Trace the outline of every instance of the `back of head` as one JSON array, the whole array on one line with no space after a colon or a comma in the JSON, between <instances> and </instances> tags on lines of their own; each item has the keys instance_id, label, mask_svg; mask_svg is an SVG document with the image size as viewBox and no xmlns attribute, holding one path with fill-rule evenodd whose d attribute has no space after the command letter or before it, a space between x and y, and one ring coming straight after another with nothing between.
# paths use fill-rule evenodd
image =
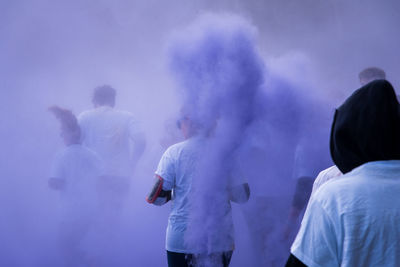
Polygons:
<instances>
[{"instance_id":1,"label":"back of head","mask_svg":"<svg viewBox=\"0 0 400 267\"><path fill-rule=\"evenodd\" d=\"M365 163L373 161L400 159L400 108L393 88L391 84L384 80L376 80L364 86L353 93L336 111L331 131L331 135L330 146L332 159L339 169L344 173L350 172L353 169Z\"/></svg>"},{"instance_id":2,"label":"back of head","mask_svg":"<svg viewBox=\"0 0 400 267\"><path fill-rule=\"evenodd\" d=\"M375 80L386 79L386 73L382 69L375 67L369 67L363 70L359 73L359 77L361 85L365 85L370 82Z\"/></svg>"},{"instance_id":3,"label":"back of head","mask_svg":"<svg viewBox=\"0 0 400 267\"><path fill-rule=\"evenodd\" d=\"M109 106L113 107L115 104L116 90L110 86L108 85L101 85L103 86L96 87L94 90L92 101L95 106Z\"/></svg>"}]
</instances>

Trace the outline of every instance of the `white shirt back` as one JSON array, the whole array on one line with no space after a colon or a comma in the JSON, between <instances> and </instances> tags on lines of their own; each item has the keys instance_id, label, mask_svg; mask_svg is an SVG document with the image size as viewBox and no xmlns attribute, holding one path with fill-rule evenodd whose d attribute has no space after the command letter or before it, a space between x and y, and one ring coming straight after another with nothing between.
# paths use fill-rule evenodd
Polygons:
<instances>
[{"instance_id":1,"label":"white shirt back","mask_svg":"<svg viewBox=\"0 0 400 267\"><path fill-rule=\"evenodd\" d=\"M192 191L192 179L196 173L196 169L201 156L208 156L205 152L207 148L207 143L204 138L199 137L195 137L169 147L163 155L159 163L156 173L164 179L163 190L174 190L174 198L172 201L172 209L169 217L166 238L166 250L181 253L193 253L194 251L185 244L185 235L189 221L189 216L191 211ZM218 249L218 251L225 251L232 250L234 246L233 231L233 226L230 203L228 198L221 208L225 211L225 218L227 227L223 228L223 232L218 233L220 237L213 243L213 247ZM233 177L229 177L231 180L231 185L238 185L244 183L242 177L234 173Z\"/></svg>"},{"instance_id":2,"label":"white shirt back","mask_svg":"<svg viewBox=\"0 0 400 267\"><path fill-rule=\"evenodd\" d=\"M350 266L400 266L400 230L399 226L400 218L400 161L380 161L367 163L342 176L328 181L318 190L310 201L299 232L291 248L291 253L308 266Z\"/></svg>"},{"instance_id":3,"label":"white shirt back","mask_svg":"<svg viewBox=\"0 0 400 267\"><path fill-rule=\"evenodd\" d=\"M74 220L93 212L95 208L97 200L96 189L96 183L98 178L102 172L101 162L94 152L78 144L68 146L56 155L54 163L52 167L51 176L53 178L63 179L65 182L65 189L61 193L62 217L63 215L64 220Z\"/></svg>"},{"instance_id":4,"label":"white shirt back","mask_svg":"<svg viewBox=\"0 0 400 267\"><path fill-rule=\"evenodd\" d=\"M82 132L82 142L83 144L97 153L104 163L104 171L106 175L125 176L131 176L133 169L131 150L131 146L135 141L136 136L141 133L138 121L133 117L132 113L116 110L108 106L102 106L91 110L84 112L79 115L78 119Z\"/></svg>"}]
</instances>

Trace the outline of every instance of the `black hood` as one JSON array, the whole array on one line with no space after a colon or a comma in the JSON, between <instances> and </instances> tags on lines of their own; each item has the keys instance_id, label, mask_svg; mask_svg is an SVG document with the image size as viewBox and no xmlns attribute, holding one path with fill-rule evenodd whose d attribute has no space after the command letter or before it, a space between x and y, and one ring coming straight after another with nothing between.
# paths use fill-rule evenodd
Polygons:
<instances>
[{"instance_id":1,"label":"black hood","mask_svg":"<svg viewBox=\"0 0 400 267\"><path fill-rule=\"evenodd\" d=\"M391 84L385 80L376 80L362 87L356 91L336 110L331 130L330 147L332 159L339 169L344 173L350 172L353 169L365 163L373 161L400 159L400 107L393 88Z\"/></svg>"}]
</instances>

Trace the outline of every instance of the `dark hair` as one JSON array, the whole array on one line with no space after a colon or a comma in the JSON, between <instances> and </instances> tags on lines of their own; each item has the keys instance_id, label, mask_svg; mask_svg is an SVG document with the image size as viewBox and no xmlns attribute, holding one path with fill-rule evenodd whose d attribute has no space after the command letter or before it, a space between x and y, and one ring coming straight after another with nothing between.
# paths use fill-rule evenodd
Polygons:
<instances>
[{"instance_id":1,"label":"dark hair","mask_svg":"<svg viewBox=\"0 0 400 267\"><path fill-rule=\"evenodd\" d=\"M61 124L61 128L63 131L67 131L74 134L76 139L78 140L80 139L81 131L76 117L72 112L71 110L66 109L56 106L50 106L48 110L55 115L55 117L59 120Z\"/></svg>"},{"instance_id":2,"label":"dark hair","mask_svg":"<svg viewBox=\"0 0 400 267\"><path fill-rule=\"evenodd\" d=\"M359 77L360 81L363 80L368 82L379 79L386 79L386 75L385 71L379 68L375 67L370 67L363 70L359 73Z\"/></svg>"},{"instance_id":3,"label":"dark hair","mask_svg":"<svg viewBox=\"0 0 400 267\"><path fill-rule=\"evenodd\" d=\"M110 86L108 85L101 85L103 86L96 87L94 90L93 97L92 99L93 103L100 105L108 105L112 106L115 104L116 90Z\"/></svg>"}]
</instances>

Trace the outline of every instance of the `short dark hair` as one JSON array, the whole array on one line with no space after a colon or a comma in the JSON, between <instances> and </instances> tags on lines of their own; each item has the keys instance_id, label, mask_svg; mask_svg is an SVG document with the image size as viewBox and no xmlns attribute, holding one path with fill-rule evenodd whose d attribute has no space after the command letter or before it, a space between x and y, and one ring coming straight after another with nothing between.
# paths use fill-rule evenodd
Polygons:
<instances>
[{"instance_id":1,"label":"short dark hair","mask_svg":"<svg viewBox=\"0 0 400 267\"><path fill-rule=\"evenodd\" d=\"M367 83L378 79L386 79L386 75L385 71L379 68L375 67L369 67L363 70L359 73L359 77L360 81L366 81Z\"/></svg>"},{"instance_id":2,"label":"short dark hair","mask_svg":"<svg viewBox=\"0 0 400 267\"><path fill-rule=\"evenodd\" d=\"M108 85L103 85L95 88L93 93L93 97L92 99L93 103L100 105L109 105L113 106L115 104L116 90L110 86Z\"/></svg>"},{"instance_id":3,"label":"short dark hair","mask_svg":"<svg viewBox=\"0 0 400 267\"><path fill-rule=\"evenodd\" d=\"M71 110L65 109L58 106L51 106L50 108L49 106L49 111L53 113L60 122L61 124L61 130L62 132L66 131L67 132L73 136L77 142L80 140L81 132L81 130L76 117L72 112Z\"/></svg>"}]
</instances>

